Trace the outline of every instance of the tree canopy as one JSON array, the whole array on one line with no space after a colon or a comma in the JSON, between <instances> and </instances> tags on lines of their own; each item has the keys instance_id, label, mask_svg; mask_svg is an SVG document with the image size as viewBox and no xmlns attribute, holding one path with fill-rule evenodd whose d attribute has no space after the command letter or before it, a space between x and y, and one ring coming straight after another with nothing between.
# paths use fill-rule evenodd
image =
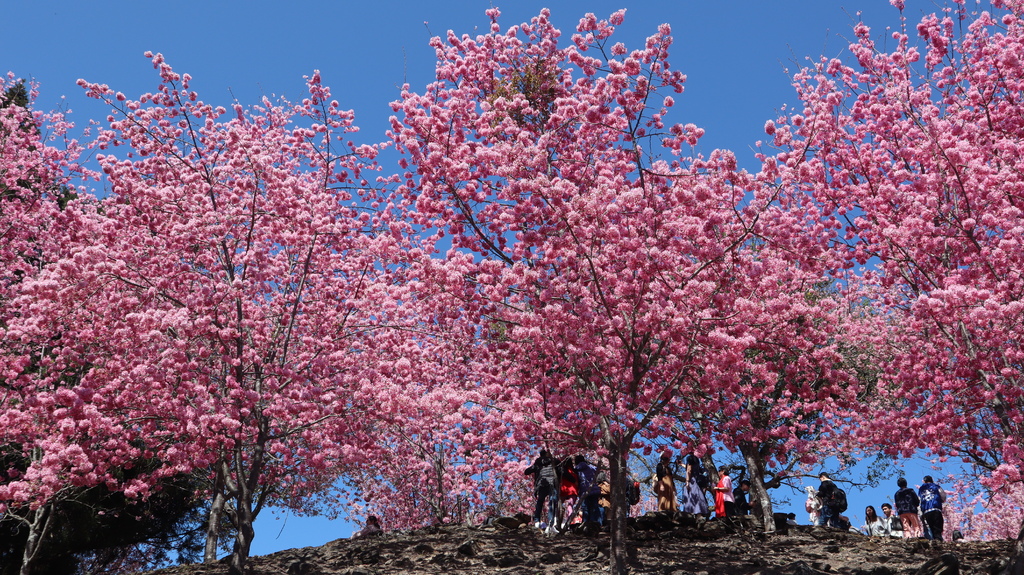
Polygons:
<instances>
[{"instance_id":1,"label":"tree canopy","mask_svg":"<svg viewBox=\"0 0 1024 575\"><path fill-rule=\"evenodd\" d=\"M855 25L850 60L823 59L794 74L799 106L765 122L756 171L742 170L733 151L696 152L702 128L675 119L687 78L670 64L671 27L663 24L641 47L628 48L613 36L626 15L584 16L568 42L543 11L529 22L505 28L492 7L486 32L433 38L437 79L424 87L403 86L384 142L358 140L355 118L313 72L301 102L271 99L229 109L206 103L160 54L148 54L161 82L157 90L133 98L102 84L80 81L81 88L113 110L90 143L78 145L63 114L34 112L35 87L10 75L0 83L0 442L0 508L17 527L22 575L46 569L38 558L80 504L100 496L129 512L164 505L165 533L202 508L206 561L214 561L225 531L232 535L231 569L244 571L257 514L269 504L311 513L373 512L393 527L468 521L529 506L525 463L538 448L590 455L610 472L612 571L628 572L624 540L629 462L668 446L711 459L734 453L748 466L767 531L773 527L770 490L832 450L960 457L984 473L982 484L1000 505L1021 500L1022 348L1021 145L1024 129L1024 4L996 0L988 12L957 5L914 24L901 15L893 49L880 48L867 25ZM96 173L78 164L84 149L95 154Z\"/></svg>"}]
</instances>

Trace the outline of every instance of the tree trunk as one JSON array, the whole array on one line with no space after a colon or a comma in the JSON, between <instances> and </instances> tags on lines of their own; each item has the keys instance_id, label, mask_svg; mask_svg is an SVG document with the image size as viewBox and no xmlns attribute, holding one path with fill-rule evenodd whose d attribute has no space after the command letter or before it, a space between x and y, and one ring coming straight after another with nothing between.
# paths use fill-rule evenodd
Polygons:
<instances>
[{"instance_id":1,"label":"tree trunk","mask_svg":"<svg viewBox=\"0 0 1024 575\"><path fill-rule=\"evenodd\" d=\"M208 519L206 531L206 539L203 563L213 563L217 561L217 553L220 529L222 523L226 497L224 491L223 465L219 463L214 483L212 499Z\"/></svg>"},{"instance_id":2,"label":"tree trunk","mask_svg":"<svg viewBox=\"0 0 1024 575\"><path fill-rule=\"evenodd\" d=\"M761 517L764 523L764 533L774 533L776 529L775 525L773 508L771 500L764 482L764 463L758 452L756 445L746 442L742 442L739 447L747 465L748 473L748 479L751 485L751 491L760 503Z\"/></svg>"},{"instance_id":3,"label":"tree trunk","mask_svg":"<svg viewBox=\"0 0 1024 575\"><path fill-rule=\"evenodd\" d=\"M243 575L250 554L251 544L254 538L253 522L255 518L251 505L252 501L246 489L241 489L235 501L236 506L235 513L236 535L232 553L229 564L229 574L234 575Z\"/></svg>"},{"instance_id":4,"label":"tree trunk","mask_svg":"<svg viewBox=\"0 0 1024 575\"><path fill-rule=\"evenodd\" d=\"M624 575L628 573L627 519L628 511L626 482L628 478L628 453L629 443L622 440L611 440L608 446L610 493L610 505L608 521L610 528L610 567L612 575Z\"/></svg>"},{"instance_id":5,"label":"tree trunk","mask_svg":"<svg viewBox=\"0 0 1024 575\"><path fill-rule=\"evenodd\" d=\"M701 461L704 466L709 478L710 486L716 486L720 479L720 474L713 458L710 453L706 453L701 457Z\"/></svg>"},{"instance_id":6,"label":"tree trunk","mask_svg":"<svg viewBox=\"0 0 1024 575\"><path fill-rule=\"evenodd\" d=\"M29 512L28 518L25 522L29 529L28 537L23 552L21 565L19 575L31 575L35 560L52 524L53 503L46 503L37 509Z\"/></svg>"},{"instance_id":7,"label":"tree trunk","mask_svg":"<svg viewBox=\"0 0 1024 575\"><path fill-rule=\"evenodd\" d=\"M265 419L261 419L260 428L248 459L244 458L241 450L237 448L234 455L234 467L233 476L228 476L226 482L234 496L233 520L236 531L233 550L229 563L229 575L243 575L247 564L254 535L253 523L263 503L263 498L257 499L260 487L259 483L265 464L266 445L270 436L265 427Z\"/></svg>"}]
</instances>

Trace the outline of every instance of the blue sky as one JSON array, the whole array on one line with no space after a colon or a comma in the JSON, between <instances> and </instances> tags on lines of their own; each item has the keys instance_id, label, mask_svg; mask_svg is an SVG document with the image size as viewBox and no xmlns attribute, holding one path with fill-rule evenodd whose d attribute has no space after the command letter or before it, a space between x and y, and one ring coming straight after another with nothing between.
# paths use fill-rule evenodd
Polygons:
<instances>
[{"instance_id":1,"label":"blue sky","mask_svg":"<svg viewBox=\"0 0 1024 575\"><path fill-rule=\"evenodd\" d=\"M22 2L0 0L6 25L0 52L0 69L36 79L42 85L41 107L57 104L63 95L78 121L107 115L102 105L87 100L74 82L79 78L104 83L132 97L157 87L157 76L143 53L148 50L163 53L175 70L193 75L193 86L208 103L255 103L263 95L284 95L298 100L303 94L303 76L318 68L342 105L353 108L367 141L382 139L392 101L404 80L419 88L432 78L434 54L427 44L430 35L443 35L448 29L468 33L488 28L484 12L493 2L486 0L411 2L406 0L274 2L267 1L139 3L116 0L99 4L66 0ZM807 55L841 55L859 9L868 21L896 23L898 14L885 0L860 0L860 6L822 0L738 1L724 3L689 0L635 2L607 0L557 2L518 0L505 7L493 0L503 11L503 24L520 23L547 6L567 39L579 18L588 11L603 17L626 6L627 20L616 35L629 46L637 46L663 22L671 23L675 38L672 63L689 76L685 95L677 99L674 118L706 128L703 148L732 148L752 168L750 146L761 137L765 120L773 117L780 104L794 100L788 76ZM919 1L919 11L932 3Z\"/></svg>"},{"instance_id":2,"label":"blue sky","mask_svg":"<svg viewBox=\"0 0 1024 575\"><path fill-rule=\"evenodd\" d=\"M755 141L764 137L763 126L783 104L796 102L788 77L810 56L843 56L859 11L883 46L885 25L898 26L900 14L885 0L834 1L830 0L737 0L730 2L687 0L632 2L625 0L559 1L441 0L414 2L404 0L272 2L265 0L143 3L114 0L100 3L65 0L0 0L5 27L0 49L0 74L8 70L41 83L38 109L66 106L79 126L108 113L102 105L86 99L75 83L78 78L107 84L132 98L156 88L159 79L143 52L161 52L176 71L193 75L193 86L207 102L226 106L236 99L244 105L257 103L261 95L283 95L298 101L303 95L303 77L317 68L342 105L353 109L362 132L355 140L369 143L383 140L392 101L405 81L418 91L433 78L434 52L428 45L429 37L451 30L470 34L488 29L484 11L493 4L503 9L502 25L518 24L548 6L566 41L583 13L592 12L603 18L620 8L627 8L626 20L615 35L630 48L637 47L665 21L674 32L673 65L688 75L686 92L678 98L670 118L681 123L691 122L707 130L700 149L729 148L736 153L742 166L756 170L752 149ZM258 522L253 553L259 555L287 548L321 544L352 533L350 523L265 514ZM849 489L851 513L862 519L864 505L882 503L896 490L894 477L878 490ZM936 6L929 0L908 0L906 12L912 20ZM915 485L929 469L921 463L911 463L907 479ZM803 521L802 497L795 495L790 509Z\"/></svg>"}]
</instances>

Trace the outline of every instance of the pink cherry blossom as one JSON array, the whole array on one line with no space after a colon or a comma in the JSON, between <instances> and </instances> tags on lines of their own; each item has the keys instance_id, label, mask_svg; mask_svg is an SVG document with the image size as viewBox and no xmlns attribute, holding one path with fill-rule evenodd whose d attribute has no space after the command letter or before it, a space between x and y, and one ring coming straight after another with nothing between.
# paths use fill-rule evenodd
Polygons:
<instances>
[{"instance_id":1,"label":"pink cherry blossom","mask_svg":"<svg viewBox=\"0 0 1024 575\"><path fill-rule=\"evenodd\" d=\"M660 132L671 100L663 108L649 108L661 92L681 93L684 77L670 69L667 50L672 41L666 25L622 63L586 56L612 34L607 22L589 14L581 20L572 45L558 48L559 33L542 15L521 27L532 34L524 39L515 28L482 36L470 45L452 36L438 44L437 80L420 93L405 91L390 133L410 168L399 191L417 208L416 220L451 238L450 263L464 269L476 289L465 296L479 309L480 333L488 336L474 352L489 374L472 378L473 390L487 399L486 408L505 415L517 437L560 453L595 452L609 465L618 519L612 519L613 569L621 573L624 496L618 487L632 446L678 437L682 423L688 444L703 452L707 443L725 436L761 441L769 427L755 428L751 412L723 411L721 431L694 424L710 400L732 407L744 393L771 402L770 391L814 385L813 392L780 406L780 413L814 412L818 401L839 396L835 418L857 392L835 343L828 343L843 306L825 297L809 306L806 295L838 261L828 247L836 229L821 222L815 205L781 194L775 185L738 169L734 155L719 151L706 158L685 158L680 143L696 143L703 130L693 125L672 125L665 140L645 136L648 130ZM789 417L778 445L792 447L802 428ZM802 376L778 385L764 385L797 373Z\"/></svg>"},{"instance_id":2,"label":"pink cherry blossom","mask_svg":"<svg viewBox=\"0 0 1024 575\"><path fill-rule=\"evenodd\" d=\"M773 158L764 157L782 186L807 191L842 232L850 270L870 262L878 271L862 274L874 306L886 316L886 337L876 341L879 397L864 418L871 419L859 441L895 455L926 449L941 457L957 455L976 467L989 489L1019 491L1020 478L1002 471L1022 465L1019 443L1024 402L1019 335L1022 326L1021 235L1020 92L1024 85L1024 36L1019 3L993 2L993 12L962 13L964 24L948 14L925 14L917 26L918 42L901 32L887 51L874 44L872 31L859 23L851 49L855 62L822 61L799 72L793 81L802 101L802 116L777 119L773 143L782 150ZM891 2L902 11L903 2Z\"/></svg>"}]
</instances>

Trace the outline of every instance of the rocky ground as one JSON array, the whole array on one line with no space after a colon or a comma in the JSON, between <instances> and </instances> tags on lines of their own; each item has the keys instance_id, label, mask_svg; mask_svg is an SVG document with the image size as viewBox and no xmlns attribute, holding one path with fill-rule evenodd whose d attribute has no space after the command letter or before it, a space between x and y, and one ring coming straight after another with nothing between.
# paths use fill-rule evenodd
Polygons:
<instances>
[{"instance_id":1,"label":"rocky ground","mask_svg":"<svg viewBox=\"0 0 1024 575\"><path fill-rule=\"evenodd\" d=\"M689 516L672 518L650 515L632 521L630 532L631 572L635 574L681 575L685 574L728 575L814 575L821 574L882 575L913 574L917 575L996 574L1005 566L1014 542L945 542L873 538L829 529L801 526L768 535L752 525L731 529L722 522ZM391 533L365 540L337 540L320 547L294 549L251 559L253 575L479 574L490 573L559 575L608 572L608 534L595 529L549 535L505 517L502 523L484 527L449 526ZM156 572L160 575L221 575L228 572L224 564L181 566Z\"/></svg>"}]
</instances>

